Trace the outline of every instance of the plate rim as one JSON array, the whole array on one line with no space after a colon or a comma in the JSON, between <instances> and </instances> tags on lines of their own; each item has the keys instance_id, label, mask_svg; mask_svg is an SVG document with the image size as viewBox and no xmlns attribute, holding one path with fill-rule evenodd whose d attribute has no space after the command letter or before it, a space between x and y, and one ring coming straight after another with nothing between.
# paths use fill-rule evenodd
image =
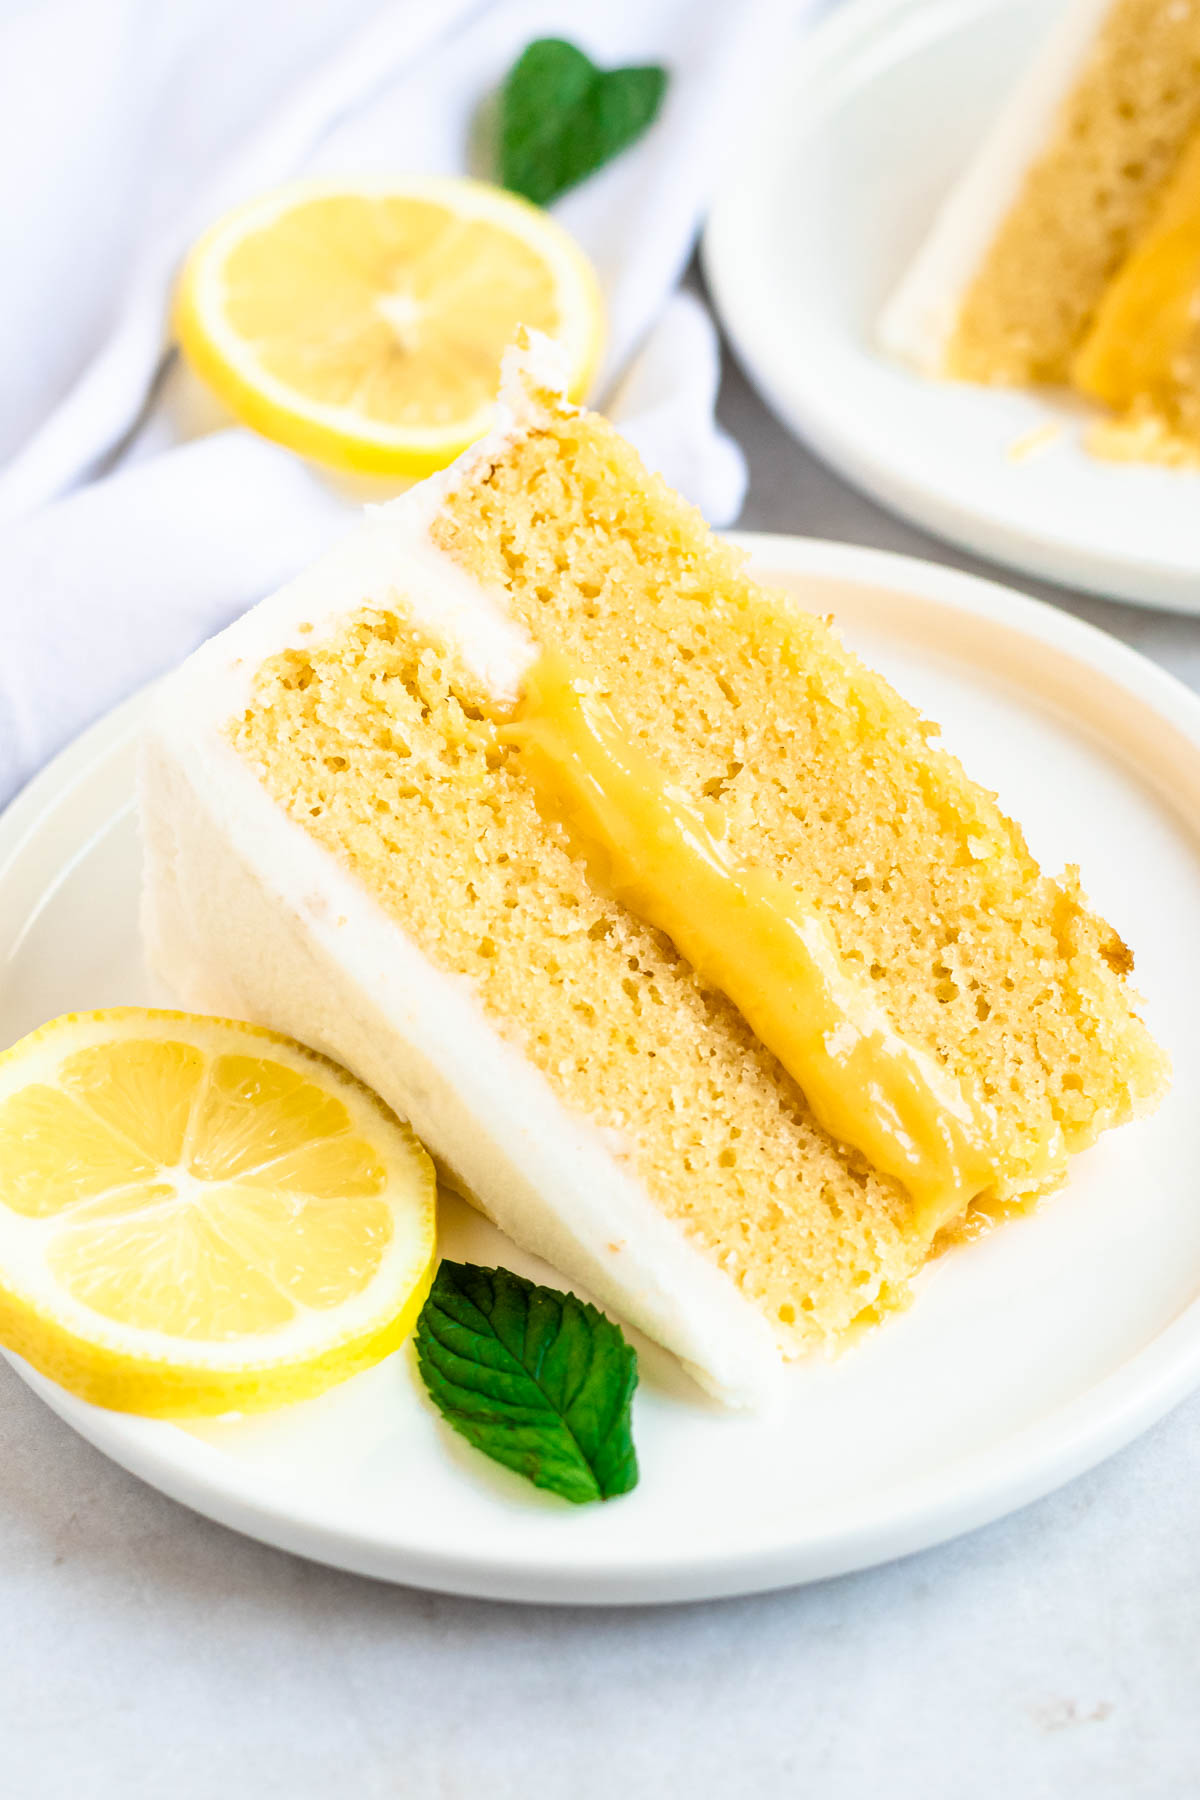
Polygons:
<instances>
[{"instance_id":1,"label":"plate rim","mask_svg":"<svg viewBox=\"0 0 1200 1800\"><path fill-rule=\"evenodd\" d=\"M804 96L836 76L845 60L865 54L873 37L920 23L925 39L936 32L939 20L993 12L1013 0L842 0L838 8L810 25L792 50L784 71L766 88L748 130L723 170L702 237L701 255L706 283L736 358L762 400L786 428L846 482L898 516L946 542L1012 572L1116 601L1192 615L1200 614L1200 556L1192 563L1156 554L1152 546L1137 556L1096 551L1071 533L1021 523L1007 511L972 508L939 494L933 486L910 478L902 463L881 455L855 433L854 418L835 408L820 381L802 377L779 350L783 335L767 283L747 280L738 273L756 262L753 214L744 197L761 186L759 175L783 116L793 117L803 109ZM1178 480L1181 471L1160 471Z\"/></svg>"},{"instance_id":2,"label":"plate rim","mask_svg":"<svg viewBox=\"0 0 1200 1800\"><path fill-rule=\"evenodd\" d=\"M622 1545L614 1555L564 1554L560 1540L546 1553L472 1554L471 1548L404 1544L321 1520L257 1468L247 1482L251 1495L228 1478L238 1467L214 1446L162 1422L104 1412L73 1397L5 1351L17 1374L73 1429L126 1470L203 1516L278 1548L365 1576L478 1598L521 1602L608 1605L686 1601L778 1589L862 1569L925 1549L992 1522L1056 1489L1132 1441L1200 1385L1200 1293L1132 1355L1097 1381L956 1463L938 1465L888 1490L888 1504L829 1508L838 1515L798 1538L782 1530L757 1530L754 1543L720 1551L688 1548L673 1560L656 1547L641 1557ZM761 574L801 573L894 590L1000 625L1081 662L1182 733L1200 759L1200 696L1159 665L1097 627L993 580L913 557L826 540L771 533L730 533L729 539L749 553ZM129 751L153 683L91 725L25 786L0 817L0 889L40 824L88 775Z\"/></svg>"}]
</instances>

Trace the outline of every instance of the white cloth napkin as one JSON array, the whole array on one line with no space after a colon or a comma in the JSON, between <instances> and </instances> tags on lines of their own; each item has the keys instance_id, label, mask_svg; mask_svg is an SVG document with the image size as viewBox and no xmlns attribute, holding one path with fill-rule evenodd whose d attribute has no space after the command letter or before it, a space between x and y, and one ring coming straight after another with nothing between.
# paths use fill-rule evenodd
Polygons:
<instances>
[{"instance_id":1,"label":"white cloth napkin","mask_svg":"<svg viewBox=\"0 0 1200 1800\"><path fill-rule=\"evenodd\" d=\"M0 13L0 176L15 202L0 208L0 257L22 280L0 285L0 332L11 347L0 428L0 752L0 803L82 726L292 573L353 521L361 499L218 416L176 360L162 379L167 294L182 251L207 220L237 199L296 172L481 171L481 107L527 41L541 35L569 35L604 65L660 60L672 73L663 115L643 140L555 207L596 263L608 302L610 344L595 396L661 471L720 525L737 516L745 486L744 460L712 418L719 363L713 326L697 299L676 289L730 134L767 57L779 8L777 0L242 0L45 0L11 10Z\"/></svg>"}]
</instances>

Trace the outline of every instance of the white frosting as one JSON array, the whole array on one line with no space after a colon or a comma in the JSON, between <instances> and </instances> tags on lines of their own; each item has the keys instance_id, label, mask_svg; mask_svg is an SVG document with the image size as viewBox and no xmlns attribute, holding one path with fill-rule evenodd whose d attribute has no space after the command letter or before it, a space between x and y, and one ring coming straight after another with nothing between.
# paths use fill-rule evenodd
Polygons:
<instances>
[{"instance_id":1,"label":"white frosting","mask_svg":"<svg viewBox=\"0 0 1200 1800\"><path fill-rule=\"evenodd\" d=\"M255 673L263 661L283 649L311 644L358 608L397 605L457 650L466 664L499 700L516 700L524 670L536 652L531 639L483 589L430 541L430 526L444 498L451 475L475 464L485 445L493 456L510 440L515 426L509 421L454 465L391 502L368 509L363 523L303 573L199 649L186 665L190 686L219 698L227 720L250 699Z\"/></svg>"},{"instance_id":2,"label":"white frosting","mask_svg":"<svg viewBox=\"0 0 1200 1800\"><path fill-rule=\"evenodd\" d=\"M612 1137L564 1108L540 1072L497 1033L467 982L438 970L339 862L283 812L225 736L225 725L247 702L255 670L268 655L309 642L345 614L401 596L426 629L450 638L498 698L513 698L535 647L498 602L433 546L427 527L463 463L373 513L343 544L200 651L160 688L142 753L141 812L145 845L144 934L152 975L185 1007L254 1019L308 1042L351 1068L404 1116L456 1180L511 1237L678 1355L707 1389L736 1404L759 1400L773 1387L781 1362L768 1323L706 1253L657 1208ZM523 423L511 418L464 459L468 467L497 454Z\"/></svg>"},{"instance_id":3,"label":"white frosting","mask_svg":"<svg viewBox=\"0 0 1200 1800\"><path fill-rule=\"evenodd\" d=\"M1026 172L1043 147L1058 110L1070 90L1111 0L1071 0L1023 79L942 204L930 232L880 318L878 332L881 348L930 376L944 373L944 353L956 324L966 290L1017 195Z\"/></svg>"}]
</instances>

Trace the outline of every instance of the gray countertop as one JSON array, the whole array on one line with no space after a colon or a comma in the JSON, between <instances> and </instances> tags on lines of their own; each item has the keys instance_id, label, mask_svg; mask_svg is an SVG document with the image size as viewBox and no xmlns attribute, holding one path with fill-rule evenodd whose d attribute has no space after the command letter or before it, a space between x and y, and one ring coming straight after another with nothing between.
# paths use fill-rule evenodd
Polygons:
<instances>
[{"instance_id":1,"label":"gray countertop","mask_svg":"<svg viewBox=\"0 0 1200 1800\"><path fill-rule=\"evenodd\" d=\"M567 1797L807 1795L820 1800L1010 1800L1174 1800L1200 1793L1200 1506L1200 1396L1182 1407L1132 1447L1052 1497L966 1539L875 1571L771 1596L663 1609L559 1610L471 1602L371 1584L269 1550L192 1515L126 1475L75 1436L0 1365L0 1568L3 1577L0 1792L17 1800L306 1799L338 1793L354 1800ZM727 366L720 411L748 455L753 479L742 525L846 539L996 573L883 513L818 465L778 427L732 366ZM1018 582L1123 638L1200 687L1200 624Z\"/></svg>"}]
</instances>

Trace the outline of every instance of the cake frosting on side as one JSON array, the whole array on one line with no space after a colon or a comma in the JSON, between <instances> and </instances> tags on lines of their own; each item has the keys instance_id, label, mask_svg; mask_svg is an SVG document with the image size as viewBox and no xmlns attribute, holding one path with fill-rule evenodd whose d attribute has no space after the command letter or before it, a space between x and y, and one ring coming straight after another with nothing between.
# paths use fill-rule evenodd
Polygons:
<instances>
[{"instance_id":1,"label":"cake frosting on side","mask_svg":"<svg viewBox=\"0 0 1200 1800\"><path fill-rule=\"evenodd\" d=\"M377 513L338 551L203 650L161 690L145 749L146 935L152 967L181 1002L261 1019L343 1060L393 1105L503 1229L680 1356L712 1390L734 1400L760 1393L785 1354L836 1344L905 1299L909 1279L964 1218L921 1209L911 1184L872 1160L848 1112L844 1136L753 1026L761 1017L736 979L688 961L673 926L606 873L540 792L512 731L540 658L570 658L688 818L703 819L716 859L761 895L791 896L826 962L824 1055L835 1080L857 1049L890 1050L979 1126L968 1226L1060 1184L1070 1153L1155 1101L1166 1067L1127 995L1128 950L1087 908L1073 874L1056 883L1040 874L1015 827L936 743L936 731L842 647L827 624L761 587L606 423L561 402L545 373L510 371L512 408L499 430L443 475ZM869 1081L858 1080L855 1104L880 1107Z\"/></svg>"}]
</instances>

